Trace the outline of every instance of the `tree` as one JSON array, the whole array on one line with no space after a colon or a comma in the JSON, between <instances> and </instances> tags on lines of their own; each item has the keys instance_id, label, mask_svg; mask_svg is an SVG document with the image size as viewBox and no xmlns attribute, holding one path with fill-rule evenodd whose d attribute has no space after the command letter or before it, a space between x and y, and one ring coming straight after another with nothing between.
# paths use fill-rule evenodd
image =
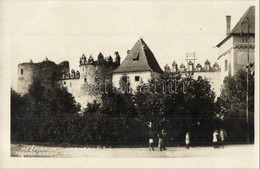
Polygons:
<instances>
[{"instance_id":1,"label":"tree","mask_svg":"<svg viewBox=\"0 0 260 169\"><path fill-rule=\"evenodd\" d=\"M11 140L12 142L16 141L20 141L23 140L23 133L22 126L23 122L22 120L25 114L25 110L26 106L25 104L25 100L21 95L16 92L14 91L16 90L11 89Z\"/></svg>"},{"instance_id":2,"label":"tree","mask_svg":"<svg viewBox=\"0 0 260 169\"><path fill-rule=\"evenodd\" d=\"M211 89L209 81L200 77L198 79L188 76L184 76L180 74L165 73L158 79L151 79L148 84L142 84L137 88L137 92L135 96L138 117L145 123L153 122L158 133L163 127L168 133L170 141L182 143L186 132L191 131L193 142L211 142L211 134L210 134L214 127L211 122L213 119L213 112L215 93Z\"/></svg>"},{"instance_id":3,"label":"tree","mask_svg":"<svg viewBox=\"0 0 260 169\"><path fill-rule=\"evenodd\" d=\"M29 89L28 93L23 96L20 96L12 92L11 98L12 100L11 109L12 119L12 123L19 123L19 129L14 124L13 127L12 134L17 135L14 133L22 133L23 138L18 141L33 142L49 142L56 141L61 142L70 140L70 137L74 131L71 131L69 127L72 122L77 118L80 108L79 104L75 102L74 97L64 88L55 87L51 89L46 89L42 84L41 79L35 79ZM18 104L23 103L21 108Z\"/></svg>"},{"instance_id":4,"label":"tree","mask_svg":"<svg viewBox=\"0 0 260 169\"><path fill-rule=\"evenodd\" d=\"M220 99L221 105L223 110L225 110L225 119L223 124L227 131L229 138L230 142L245 142L247 133L246 115L246 111L247 79L247 72L244 70L240 70L233 76L229 76L224 79L224 83L221 94ZM249 125L250 141L253 142L254 138L254 78L252 74L249 74L249 82L248 80L249 86L248 91L249 99L248 103L249 117Z\"/></svg>"},{"instance_id":5,"label":"tree","mask_svg":"<svg viewBox=\"0 0 260 169\"><path fill-rule=\"evenodd\" d=\"M128 144L133 144L138 141L138 131L140 131L140 127L137 127L138 123L135 117L135 110L132 99L133 95L131 94L133 93L123 92L119 89L113 88L112 85L108 86L107 92L102 93L102 103L100 104L95 101L92 103L88 103L87 108L83 112L83 120L84 118L83 130L89 134L84 136L84 140L90 143L98 143L108 145L114 145L114 144L118 145L127 143Z\"/></svg>"}]
</instances>

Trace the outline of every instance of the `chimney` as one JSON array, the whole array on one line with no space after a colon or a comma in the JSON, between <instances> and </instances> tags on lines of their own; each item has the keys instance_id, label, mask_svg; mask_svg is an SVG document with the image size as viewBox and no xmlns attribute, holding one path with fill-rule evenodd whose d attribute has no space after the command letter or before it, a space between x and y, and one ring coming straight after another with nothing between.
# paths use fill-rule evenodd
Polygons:
<instances>
[{"instance_id":1,"label":"chimney","mask_svg":"<svg viewBox=\"0 0 260 169\"><path fill-rule=\"evenodd\" d=\"M127 54L131 53L130 52L130 50L127 50Z\"/></svg>"},{"instance_id":2,"label":"chimney","mask_svg":"<svg viewBox=\"0 0 260 169\"><path fill-rule=\"evenodd\" d=\"M226 35L229 35L231 30L230 31L231 27L231 16L226 16Z\"/></svg>"}]
</instances>

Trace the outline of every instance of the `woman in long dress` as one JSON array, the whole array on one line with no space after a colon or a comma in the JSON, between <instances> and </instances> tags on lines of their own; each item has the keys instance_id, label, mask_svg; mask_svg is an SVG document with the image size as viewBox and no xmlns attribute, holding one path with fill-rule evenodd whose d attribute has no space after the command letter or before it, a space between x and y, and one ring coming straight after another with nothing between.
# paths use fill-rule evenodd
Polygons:
<instances>
[{"instance_id":1,"label":"woman in long dress","mask_svg":"<svg viewBox=\"0 0 260 169\"><path fill-rule=\"evenodd\" d=\"M218 148L218 132L216 129L213 133L213 144L214 148Z\"/></svg>"},{"instance_id":2,"label":"woman in long dress","mask_svg":"<svg viewBox=\"0 0 260 169\"><path fill-rule=\"evenodd\" d=\"M185 148L189 149L190 143L190 136L188 131L185 136L185 144L186 144Z\"/></svg>"}]
</instances>

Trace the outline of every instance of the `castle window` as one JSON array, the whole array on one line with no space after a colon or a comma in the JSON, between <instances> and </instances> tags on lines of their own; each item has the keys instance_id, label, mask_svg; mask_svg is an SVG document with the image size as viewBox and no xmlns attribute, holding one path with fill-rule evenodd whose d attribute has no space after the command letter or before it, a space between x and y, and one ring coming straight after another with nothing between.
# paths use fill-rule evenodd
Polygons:
<instances>
[{"instance_id":1,"label":"castle window","mask_svg":"<svg viewBox=\"0 0 260 169\"><path fill-rule=\"evenodd\" d=\"M225 60L225 71L227 71L228 63L227 65L227 60Z\"/></svg>"},{"instance_id":2,"label":"castle window","mask_svg":"<svg viewBox=\"0 0 260 169\"><path fill-rule=\"evenodd\" d=\"M136 82L140 81L140 76L135 76L135 81L138 81Z\"/></svg>"},{"instance_id":3,"label":"castle window","mask_svg":"<svg viewBox=\"0 0 260 169\"><path fill-rule=\"evenodd\" d=\"M21 69L21 75L23 75L23 69Z\"/></svg>"},{"instance_id":4,"label":"castle window","mask_svg":"<svg viewBox=\"0 0 260 169\"><path fill-rule=\"evenodd\" d=\"M64 81L64 85L66 85L66 81Z\"/></svg>"},{"instance_id":5,"label":"castle window","mask_svg":"<svg viewBox=\"0 0 260 169\"><path fill-rule=\"evenodd\" d=\"M84 78L84 82L87 82L87 78Z\"/></svg>"}]
</instances>

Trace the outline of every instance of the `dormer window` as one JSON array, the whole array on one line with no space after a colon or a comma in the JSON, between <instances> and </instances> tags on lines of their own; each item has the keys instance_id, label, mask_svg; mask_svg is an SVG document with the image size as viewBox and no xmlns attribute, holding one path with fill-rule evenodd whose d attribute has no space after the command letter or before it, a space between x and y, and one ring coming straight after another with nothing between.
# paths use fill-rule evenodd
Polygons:
<instances>
[{"instance_id":1,"label":"dormer window","mask_svg":"<svg viewBox=\"0 0 260 169\"><path fill-rule=\"evenodd\" d=\"M133 61L139 61L139 52L136 57L133 58Z\"/></svg>"}]
</instances>

